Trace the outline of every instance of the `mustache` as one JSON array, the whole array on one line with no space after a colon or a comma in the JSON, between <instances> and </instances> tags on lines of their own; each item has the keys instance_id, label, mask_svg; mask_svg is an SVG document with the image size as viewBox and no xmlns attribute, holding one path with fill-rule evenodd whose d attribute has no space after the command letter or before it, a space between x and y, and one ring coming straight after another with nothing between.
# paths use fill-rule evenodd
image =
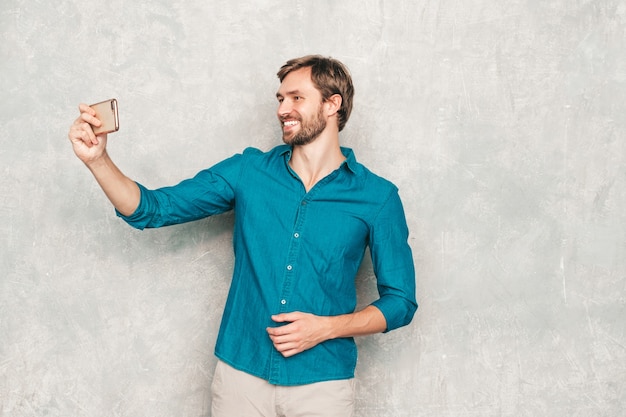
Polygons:
<instances>
[{"instance_id":1,"label":"mustache","mask_svg":"<svg viewBox=\"0 0 626 417\"><path fill-rule=\"evenodd\" d=\"M279 116L279 120L280 122L284 122L290 120L295 120L300 121L303 119L298 115L292 115L290 112L290 114L282 116Z\"/></svg>"}]
</instances>

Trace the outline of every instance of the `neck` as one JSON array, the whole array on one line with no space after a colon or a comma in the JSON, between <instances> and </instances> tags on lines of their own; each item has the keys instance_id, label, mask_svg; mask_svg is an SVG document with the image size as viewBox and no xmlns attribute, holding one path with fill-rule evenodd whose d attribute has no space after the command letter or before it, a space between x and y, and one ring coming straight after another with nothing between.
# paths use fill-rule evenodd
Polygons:
<instances>
[{"instance_id":1,"label":"neck","mask_svg":"<svg viewBox=\"0 0 626 417\"><path fill-rule=\"evenodd\" d=\"M309 144L300 146L294 146L290 163L291 168L297 173L304 185L307 192L319 181L338 168L343 162L345 158L340 149L338 134L332 135L326 135L322 135Z\"/></svg>"}]
</instances>

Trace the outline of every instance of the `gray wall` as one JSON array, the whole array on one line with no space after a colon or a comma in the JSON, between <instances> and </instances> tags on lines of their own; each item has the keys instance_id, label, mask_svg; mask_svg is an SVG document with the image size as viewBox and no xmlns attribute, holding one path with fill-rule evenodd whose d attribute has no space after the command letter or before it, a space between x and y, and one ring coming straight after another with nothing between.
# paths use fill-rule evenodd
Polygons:
<instances>
[{"instance_id":1,"label":"gray wall","mask_svg":"<svg viewBox=\"0 0 626 417\"><path fill-rule=\"evenodd\" d=\"M63 1L3 0L0 9L0 257L0 416L208 416L214 359L212 352L233 261L231 246L232 214L153 231L136 232L118 220L90 174L74 156L66 134L79 102L119 99L122 130L109 138L110 154L127 174L151 187L172 184L250 145L268 149L281 141L275 115L276 70L286 59L313 52L338 57L351 68L357 88L354 114L342 136L343 144L354 148L360 162L399 185L407 213L415 259L420 309L410 327L359 340L358 416L621 416L626 402L626 24L626 3L616 0L309 1ZM370 263L364 263L358 282L362 305L376 296Z\"/></svg>"}]
</instances>

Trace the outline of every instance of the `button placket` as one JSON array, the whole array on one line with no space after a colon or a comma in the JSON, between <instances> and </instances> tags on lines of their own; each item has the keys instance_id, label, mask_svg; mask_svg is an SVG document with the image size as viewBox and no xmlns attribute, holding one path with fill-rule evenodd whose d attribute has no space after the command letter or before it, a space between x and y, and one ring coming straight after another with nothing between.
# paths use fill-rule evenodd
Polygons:
<instances>
[{"instance_id":1,"label":"button placket","mask_svg":"<svg viewBox=\"0 0 626 417\"><path fill-rule=\"evenodd\" d=\"M298 255L301 242L301 236L300 231L305 218L307 203L307 196L305 195L298 206L296 208L296 217L288 252L288 256L286 262L284 277L284 283L279 300L280 306L279 308L282 313L288 310L288 302L291 295L292 284L295 277L297 256Z\"/></svg>"}]
</instances>

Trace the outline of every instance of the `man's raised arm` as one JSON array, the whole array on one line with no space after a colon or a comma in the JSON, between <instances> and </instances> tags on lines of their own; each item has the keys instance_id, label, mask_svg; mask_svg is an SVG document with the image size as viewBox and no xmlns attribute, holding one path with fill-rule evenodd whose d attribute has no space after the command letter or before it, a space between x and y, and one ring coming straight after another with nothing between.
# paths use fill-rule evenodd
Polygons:
<instances>
[{"instance_id":1,"label":"man's raised arm","mask_svg":"<svg viewBox=\"0 0 626 417\"><path fill-rule=\"evenodd\" d=\"M101 122L96 117L95 111L86 104L79 104L80 115L70 128L68 136L71 142L76 156L88 167L111 202L120 213L127 216L133 214L140 202L140 190L135 182L123 174L113 162L106 151L107 135L95 135L91 126L100 126Z\"/></svg>"}]
</instances>

